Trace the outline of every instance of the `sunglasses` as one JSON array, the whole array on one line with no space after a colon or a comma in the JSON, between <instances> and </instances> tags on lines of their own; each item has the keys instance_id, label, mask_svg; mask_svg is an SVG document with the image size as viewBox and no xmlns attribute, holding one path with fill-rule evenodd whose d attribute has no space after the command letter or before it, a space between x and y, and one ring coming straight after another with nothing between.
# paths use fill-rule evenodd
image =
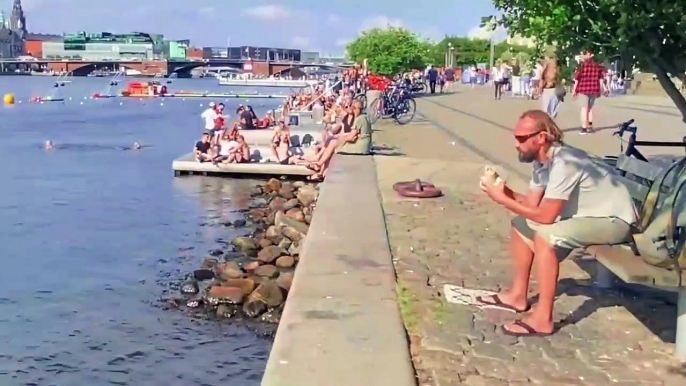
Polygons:
<instances>
[{"instance_id":1,"label":"sunglasses","mask_svg":"<svg viewBox=\"0 0 686 386\"><path fill-rule=\"evenodd\" d=\"M544 131L540 131L526 135L519 136L515 136L515 138L519 143L523 143L534 137L539 134L543 132Z\"/></svg>"}]
</instances>

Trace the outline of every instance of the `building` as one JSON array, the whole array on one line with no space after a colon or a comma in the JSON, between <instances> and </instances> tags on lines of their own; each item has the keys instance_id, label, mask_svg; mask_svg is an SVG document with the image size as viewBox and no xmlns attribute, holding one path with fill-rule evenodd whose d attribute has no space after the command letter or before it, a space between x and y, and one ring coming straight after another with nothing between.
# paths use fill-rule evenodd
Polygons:
<instances>
[{"instance_id":1,"label":"building","mask_svg":"<svg viewBox=\"0 0 686 386\"><path fill-rule=\"evenodd\" d=\"M301 59L301 51L296 49L291 49L264 47L242 46L238 47L207 47L203 48L203 59L251 59L265 61L290 61L299 62Z\"/></svg>"},{"instance_id":2,"label":"building","mask_svg":"<svg viewBox=\"0 0 686 386\"><path fill-rule=\"evenodd\" d=\"M301 52L301 61L304 63L311 63L316 64L320 62L320 56L319 52Z\"/></svg>"},{"instance_id":3,"label":"building","mask_svg":"<svg viewBox=\"0 0 686 386\"><path fill-rule=\"evenodd\" d=\"M14 58L23 55L24 51L24 39L28 34L26 27L26 22L21 3L21 0L14 0L12 11L9 20L6 20L4 12L0 10L0 58Z\"/></svg>"},{"instance_id":4,"label":"building","mask_svg":"<svg viewBox=\"0 0 686 386\"><path fill-rule=\"evenodd\" d=\"M42 58L49 59L64 59L94 61L123 60L150 60L155 59L154 53L157 48L161 53L165 50L159 46L164 44L163 37L160 41L159 35L154 37L149 34L138 32L126 34L113 34L108 32L94 33L79 32L75 34L69 34L64 37L64 41L45 41L42 45Z\"/></svg>"}]
</instances>

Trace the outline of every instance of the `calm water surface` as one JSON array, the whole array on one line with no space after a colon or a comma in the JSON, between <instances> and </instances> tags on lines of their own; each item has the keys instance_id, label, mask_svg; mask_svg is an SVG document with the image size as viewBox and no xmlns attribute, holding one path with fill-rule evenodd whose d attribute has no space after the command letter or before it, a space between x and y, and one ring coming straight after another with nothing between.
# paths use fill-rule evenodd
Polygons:
<instances>
[{"instance_id":1,"label":"calm water surface","mask_svg":"<svg viewBox=\"0 0 686 386\"><path fill-rule=\"evenodd\" d=\"M218 247L217 238L230 239L234 234L220 223L237 219L236 209L246 205L248 182L196 177L173 178L171 160L190 151L202 128L201 113L208 99L173 99L140 101L136 99L88 100L88 96L106 89L108 78L78 78L58 91L67 99L64 103L26 103L31 96L52 94L54 78L0 76L0 94L12 92L21 103L0 109L0 152L3 180L0 189L0 385L258 385L271 344L241 327L193 321L181 313L164 311L153 305L170 283L198 266L209 250ZM211 79L195 80L174 80L169 89L229 91ZM274 101L251 100L259 116L276 105ZM47 153L41 148L47 139L64 148ZM136 141L151 146L139 151L120 150ZM245 100L226 101L229 113Z\"/></svg>"}]
</instances>

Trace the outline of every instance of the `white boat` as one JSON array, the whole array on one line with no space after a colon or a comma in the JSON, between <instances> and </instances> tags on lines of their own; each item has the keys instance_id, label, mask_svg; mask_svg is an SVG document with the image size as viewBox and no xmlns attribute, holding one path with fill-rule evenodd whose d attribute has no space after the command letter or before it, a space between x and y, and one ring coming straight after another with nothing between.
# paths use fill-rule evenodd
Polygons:
<instances>
[{"instance_id":1,"label":"white boat","mask_svg":"<svg viewBox=\"0 0 686 386\"><path fill-rule=\"evenodd\" d=\"M242 79L223 77L219 77L219 85L230 86L255 87L272 87L295 88L303 88L311 86L315 86L320 82L316 80L299 80L277 79Z\"/></svg>"}]
</instances>

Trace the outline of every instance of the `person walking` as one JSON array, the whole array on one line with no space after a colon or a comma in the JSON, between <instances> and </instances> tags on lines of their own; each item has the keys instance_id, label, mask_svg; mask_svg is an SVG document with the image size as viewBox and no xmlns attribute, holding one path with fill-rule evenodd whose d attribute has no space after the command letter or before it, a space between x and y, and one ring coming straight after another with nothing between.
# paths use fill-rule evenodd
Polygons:
<instances>
[{"instance_id":1,"label":"person walking","mask_svg":"<svg viewBox=\"0 0 686 386\"><path fill-rule=\"evenodd\" d=\"M430 91L431 94L435 94L437 81L438 81L438 72L435 67L435 66L432 65L428 71L427 73L427 77L429 81Z\"/></svg>"},{"instance_id":2,"label":"person walking","mask_svg":"<svg viewBox=\"0 0 686 386\"><path fill-rule=\"evenodd\" d=\"M562 95L560 95L561 85L561 71L558 60L554 58L549 58L545 63L542 70L541 89L540 97L541 101L541 109L549 114L552 118L556 118L558 114Z\"/></svg>"},{"instance_id":3,"label":"person walking","mask_svg":"<svg viewBox=\"0 0 686 386\"><path fill-rule=\"evenodd\" d=\"M593 132L593 109L596 98L601 97L601 91L606 94L608 88L605 76L606 69L594 59L594 54L590 52L584 52L582 56L583 60L581 67L575 72L575 83L573 95L581 107L580 114L581 127L580 134L583 135Z\"/></svg>"}]
</instances>

